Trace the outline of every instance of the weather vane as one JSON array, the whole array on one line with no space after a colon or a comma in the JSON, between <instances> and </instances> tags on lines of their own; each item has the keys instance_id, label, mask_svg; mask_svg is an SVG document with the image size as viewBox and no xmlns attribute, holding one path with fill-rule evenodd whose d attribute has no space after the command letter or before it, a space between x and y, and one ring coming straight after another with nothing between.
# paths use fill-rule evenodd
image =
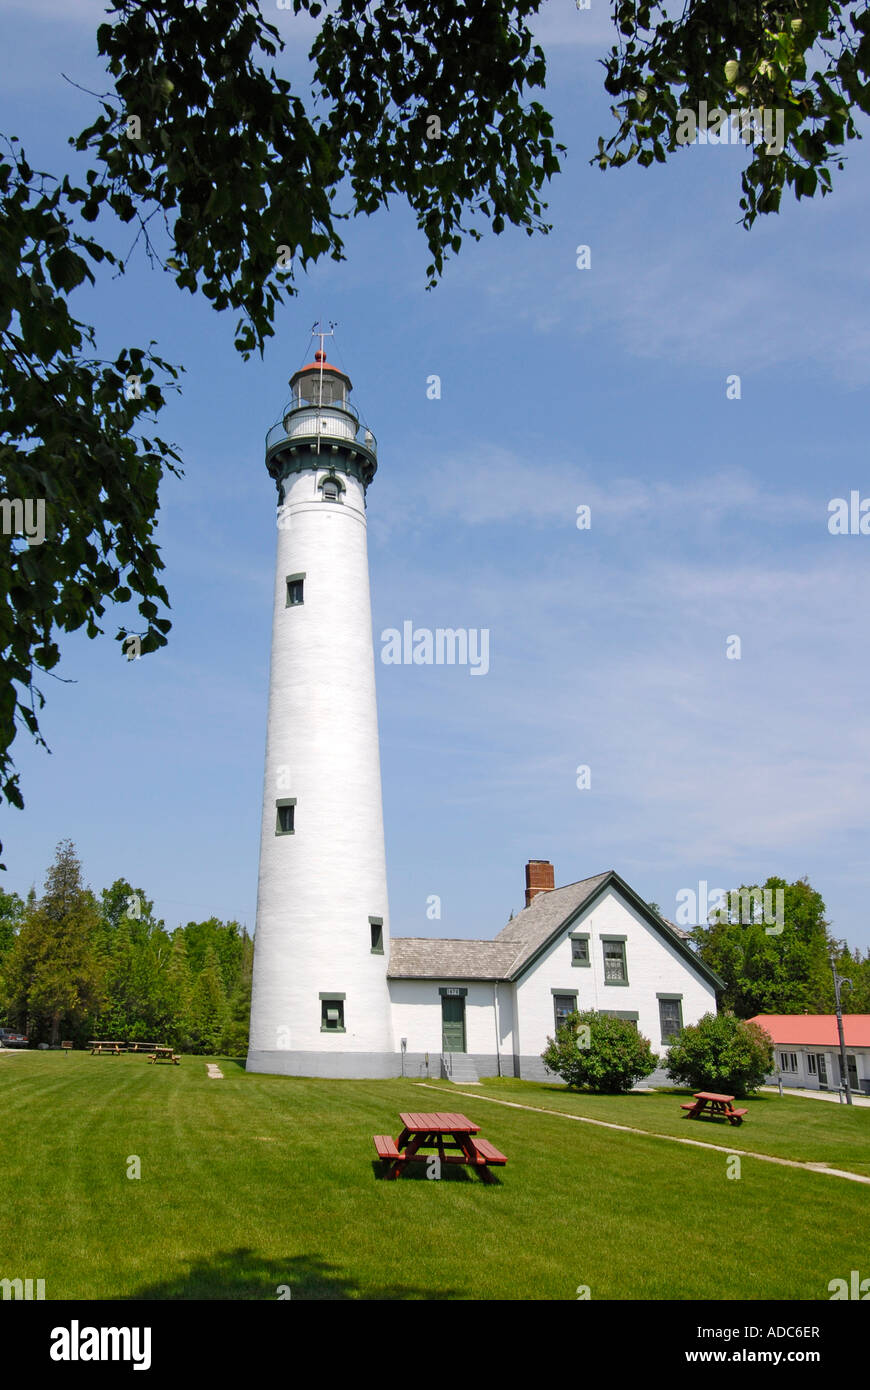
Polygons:
<instances>
[{"instance_id":1,"label":"weather vane","mask_svg":"<svg viewBox=\"0 0 870 1390\"><path fill-rule=\"evenodd\" d=\"M316 336L320 338L320 348L321 354L324 350L324 339L328 336L334 336L334 330L337 325L334 321L329 321L329 331L323 331L320 327L321 321L317 320L312 327L311 334L312 337Z\"/></svg>"}]
</instances>

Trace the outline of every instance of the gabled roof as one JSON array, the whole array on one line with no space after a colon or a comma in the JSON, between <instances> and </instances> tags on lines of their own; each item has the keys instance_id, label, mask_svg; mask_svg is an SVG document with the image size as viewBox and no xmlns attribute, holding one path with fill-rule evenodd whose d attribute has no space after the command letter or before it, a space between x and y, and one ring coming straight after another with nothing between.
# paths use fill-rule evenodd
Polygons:
<instances>
[{"instance_id":1,"label":"gabled roof","mask_svg":"<svg viewBox=\"0 0 870 1390\"><path fill-rule=\"evenodd\" d=\"M758 1024L765 1029L775 1045L803 1045L840 1047L836 1015L758 1015L748 1021ZM843 1014L844 1041L848 1047L870 1047L870 1014Z\"/></svg>"},{"instance_id":2,"label":"gabled roof","mask_svg":"<svg viewBox=\"0 0 870 1390\"><path fill-rule=\"evenodd\" d=\"M717 989L724 989L724 983L687 945L687 935L652 911L618 874L611 870L560 888L537 893L530 905L509 922L493 941L392 937L388 978L442 978L516 981L544 953L558 936L590 905L612 887L699 973Z\"/></svg>"}]
</instances>

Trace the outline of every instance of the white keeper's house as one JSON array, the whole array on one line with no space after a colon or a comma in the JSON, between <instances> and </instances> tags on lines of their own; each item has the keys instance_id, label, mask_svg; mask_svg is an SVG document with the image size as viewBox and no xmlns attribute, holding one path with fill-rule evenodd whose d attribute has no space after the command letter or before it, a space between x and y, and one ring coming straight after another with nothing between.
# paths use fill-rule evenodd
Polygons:
<instances>
[{"instance_id":1,"label":"white keeper's house","mask_svg":"<svg viewBox=\"0 0 870 1390\"><path fill-rule=\"evenodd\" d=\"M526 868L526 906L494 939L446 940L390 936L367 550L367 492L378 466L376 441L349 400L351 380L328 361L321 347L291 378L291 402L266 440L266 464L278 494L271 665L248 1070L259 1072L354 1078L445 1074L457 1080L499 1074L547 1079L540 1055L562 1018L575 1008L608 1012L631 1020L660 1053L680 1029L716 1008L717 977L692 953L684 932L660 918L613 870L556 889L549 861L530 861Z\"/></svg>"}]
</instances>

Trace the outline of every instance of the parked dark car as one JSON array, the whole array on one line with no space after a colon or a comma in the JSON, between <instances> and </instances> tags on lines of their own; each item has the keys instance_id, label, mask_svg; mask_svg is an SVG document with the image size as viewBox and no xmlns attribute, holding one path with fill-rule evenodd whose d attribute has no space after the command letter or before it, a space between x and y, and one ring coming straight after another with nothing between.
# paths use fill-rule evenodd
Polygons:
<instances>
[{"instance_id":1,"label":"parked dark car","mask_svg":"<svg viewBox=\"0 0 870 1390\"><path fill-rule=\"evenodd\" d=\"M0 1027L0 1046L5 1047L28 1047L28 1040L26 1036L14 1030Z\"/></svg>"}]
</instances>

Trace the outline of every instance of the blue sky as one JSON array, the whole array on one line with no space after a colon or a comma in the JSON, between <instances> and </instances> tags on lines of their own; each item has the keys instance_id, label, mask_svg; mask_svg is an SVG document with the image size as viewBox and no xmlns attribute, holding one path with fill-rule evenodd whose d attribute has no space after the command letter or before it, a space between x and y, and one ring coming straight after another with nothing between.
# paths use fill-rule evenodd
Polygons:
<instances>
[{"instance_id":1,"label":"blue sky","mask_svg":"<svg viewBox=\"0 0 870 1390\"><path fill-rule=\"evenodd\" d=\"M158 431L181 448L186 476L164 482L159 533L174 624L168 648L134 663L122 660L109 613L105 639L64 638L63 683L47 678L43 726L52 756L19 738L15 748L27 809L0 811L7 888L40 886L58 839L72 837L95 890L122 876L144 888L169 926L215 914L254 926L275 544L274 487L263 466L263 434L280 415L290 374L310 356L309 329L316 318L337 320L335 359L352 376L355 402L379 440L379 470L368 496L374 635L401 624L490 630L490 672L476 679L463 667L377 665L391 926L398 935L492 936L523 903L523 863L549 857L560 885L612 867L672 917L680 890L806 876L824 897L834 934L868 949L868 613L870 537L829 535L828 500L869 490L866 393L870 377L870 272L863 244L870 198L867 145L854 143L831 198L794 203L746 232L738 224L741 151L729 146L688 147L654 168L601 172L587 161L612 125L599 62L612 42L607 6L547 0L537 25L551 68L545 100L568 153L548 195L553 233L533 239L513 230L464 246L435 291L425 292L426 246L403 205L345 226L347 261L316 266L284 309L265 359L243 363L232 348L234 315L216 313L136 257L127 276L76 294L74 310L97 327L104 355L156 338L160 355L186 366L182 396L171 398ZM4 127L19 136L36 168L76 168L65 138L89 123L95 103L60 77L104 90L94 39L101 4L5 1L2 70ZM290 44L278 70L303 84L313 23L265 9ZM741 400L726 400L726 377L741 375ZM591 269L576 269L577 245L591 247ZM579 504L592 507L591 529L576 529ZM729 636L741 637L741 660L725 658ZM441 921L426 918L429 896L441 897ZM441 376L441 400L426 398L430 375ZM592 769L589 790L576 788L578 765Z\"/></svg>"}]
</instances>

